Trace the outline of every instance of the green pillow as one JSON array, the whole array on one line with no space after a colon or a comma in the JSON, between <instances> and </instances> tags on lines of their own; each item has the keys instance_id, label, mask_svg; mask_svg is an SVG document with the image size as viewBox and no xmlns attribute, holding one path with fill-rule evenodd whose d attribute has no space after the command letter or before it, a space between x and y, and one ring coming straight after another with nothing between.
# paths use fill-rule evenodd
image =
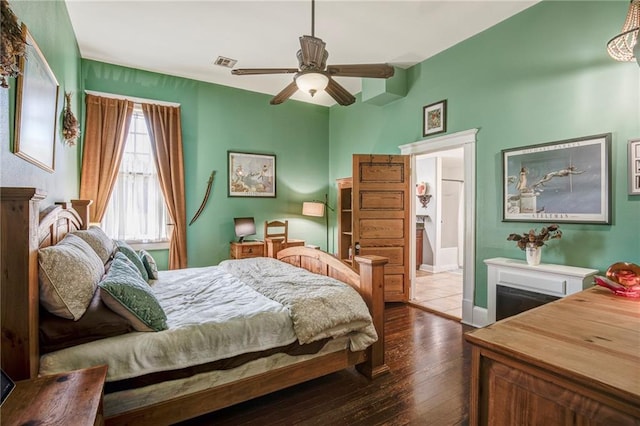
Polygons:
<instances>
[{"instance_id":1,"label":"green pillow","mask_svg":"<svg viewBox=\"0 0 640 426\"><path fill-rule=\"evenodd\" d=\"M167 329L167 317L150 287L138 274L132 264L123 253L117 252L109 270L105 277L99 284L102 301L115 312L128 319L136 331L159 331Z\"/></svg>"},{"instance_id":2,"label":"green pillow","mask_svg":"<svg viewBox=\"0 0 640 426\"><path fill-rule=\"evenodd\" d=\"M132 247L122 240L115 240L116 248L116 252L120 252L124 254L136 267L140 275L145 281L149 281L149 276L145 267L142 261L138 255Z\"/></svg>"},{"instance_id":3,"label":"green pillow","mask_svg":"<svg viewBox=\"0 0 640 426\"><path fill-rule=\"evenodd\" d=\"M147 272L150 279L158 279L158 271L157 264L155 260L150 253L145 250L139 250L138 254Z\"/></svg>"}]
</instances>

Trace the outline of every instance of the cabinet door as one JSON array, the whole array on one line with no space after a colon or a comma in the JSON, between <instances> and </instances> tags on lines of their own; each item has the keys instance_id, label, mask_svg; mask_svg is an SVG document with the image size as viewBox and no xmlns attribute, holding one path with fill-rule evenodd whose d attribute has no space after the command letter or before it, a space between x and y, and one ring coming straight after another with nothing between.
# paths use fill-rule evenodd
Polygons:
<instances>
[{"instance_id":1,"label":"cabinet door","mask_svg":"<svg viewBox=\"0 0 640 426\"><path fill-rule=\"evenodd\" d=\"M385 301L407 301L409 296L410 230L409 214L410 210L410 157L401 155L386 155L354 154L353 162L353 244L356 249L354 254L386 256L390 261L385 267Z\"/></svg>"}]
</instances>

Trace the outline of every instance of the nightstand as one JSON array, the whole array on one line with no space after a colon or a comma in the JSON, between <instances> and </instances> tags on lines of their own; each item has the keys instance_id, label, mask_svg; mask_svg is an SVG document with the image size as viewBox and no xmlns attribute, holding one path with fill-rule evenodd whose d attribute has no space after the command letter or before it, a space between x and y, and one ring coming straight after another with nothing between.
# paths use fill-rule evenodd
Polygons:
<instances>
[{"instance_id":1,"label":"nightstand","mask_svg":"<svg viewBox=\"0 0 640 426\"><path fill-rule=\"evenodd\" d=\"M103 425L103 389L107 371L107 366L100 366L16 382L16 387L1 407L1 422L2 426L33 424L46 425Z\"/></svg>"},{"instance_id":2,"label":"nightstand","mask_svg":"<svg viewBox=\"0 0 640 426\"><path fill-rule=\"evenodd\" d=\"M230 242L230 255L231 259L243 259L247 258L260 257L264 256L264 241L251 241L242 243L236 242Z\"/></svg>"}]
</instances>

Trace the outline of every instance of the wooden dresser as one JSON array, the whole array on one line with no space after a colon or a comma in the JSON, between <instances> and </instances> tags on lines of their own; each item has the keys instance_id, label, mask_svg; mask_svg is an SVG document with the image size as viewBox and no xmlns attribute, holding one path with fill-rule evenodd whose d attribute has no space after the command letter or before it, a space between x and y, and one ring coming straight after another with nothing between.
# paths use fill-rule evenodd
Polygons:
<instances>
[{"instance_id":1,"label":"wooden dresser","mask_svg":"<svg viewBox=\"0 0 640 426\"><path fill-rule=\"evenodd\" d=\"M467 333L464 338L472 344L472 364L470 418L470 425L640 425L640 299L632 299L616 296L602 287L594 287L498 322L490 326Z\"/></svg>"}]
</instances>

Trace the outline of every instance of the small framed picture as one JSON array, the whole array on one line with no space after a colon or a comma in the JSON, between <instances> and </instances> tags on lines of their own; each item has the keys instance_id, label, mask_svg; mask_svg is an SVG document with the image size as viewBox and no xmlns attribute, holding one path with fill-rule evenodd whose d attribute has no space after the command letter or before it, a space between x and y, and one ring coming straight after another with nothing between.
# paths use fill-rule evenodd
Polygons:
<instances>
[{"instance_id":1,"label":"small framed picture","mask_svg":"<svg viewBox=\"0 0 640 426\"><path fill-rule=\"evenodd\" d=\"M423 136L427 136L440 133L446 132L447 106L447 100L443 100L423 107Z\"/></svg>"},{"instance_id":2,"label":"small framed picture","mask_svg":"<svg viewBox=\"0 0 640 426\"><path fill-rule=\"evenodd\" d=\"M628 141L628 195L640 195L640 139L633 139Z\"/></svg>"},{"instance_id":3,"label":"small framed picture","mask_svg":"<svg viewBox=\"0 0 640 426\"><path fill-rule=\"evenodd\" d=\"M276 198L276 155L260 154L228 151L228 197L255 197Z\"/></svg>"}]
</instances>

